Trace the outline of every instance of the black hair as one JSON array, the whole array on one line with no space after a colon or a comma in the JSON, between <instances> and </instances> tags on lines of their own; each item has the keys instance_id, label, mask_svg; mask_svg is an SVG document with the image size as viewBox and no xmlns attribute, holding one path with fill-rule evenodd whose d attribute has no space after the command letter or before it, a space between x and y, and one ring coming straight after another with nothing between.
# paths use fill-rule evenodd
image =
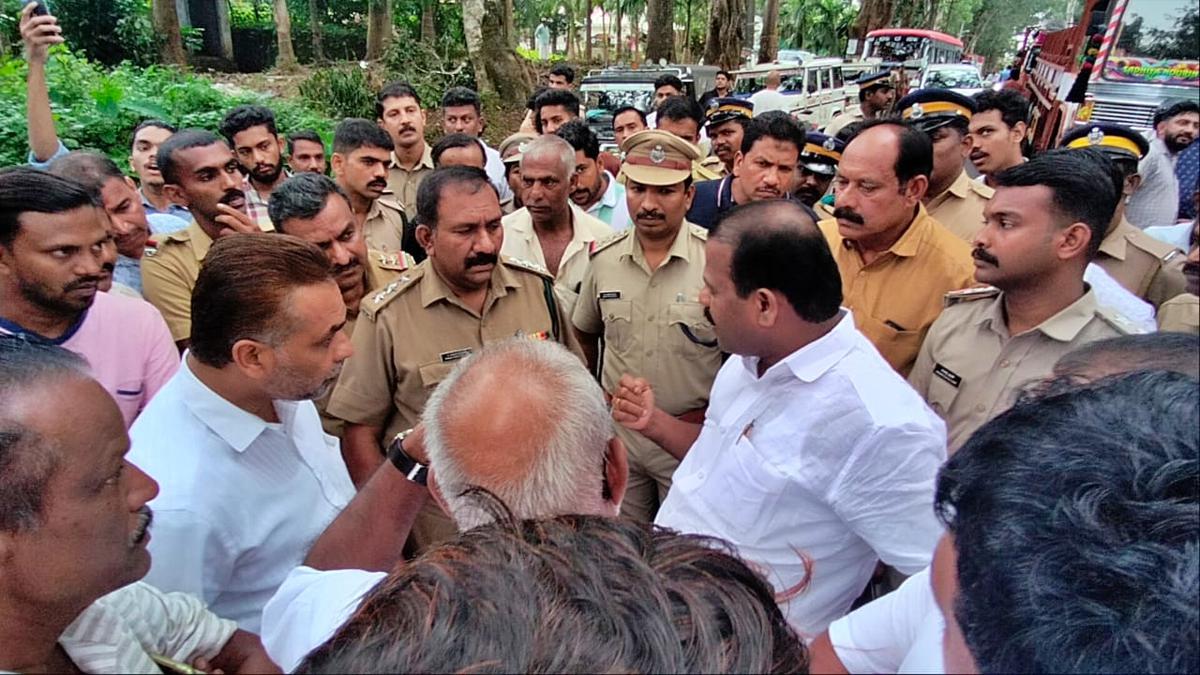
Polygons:
<instances>
[{"instance_id":1,"label":"black hair","mask_svg":"<svg viewBox=\"0 0 1200 675\"><path fill-rule=\"evenodd\" d=\"M1028 124L1030 112L1030 101L1018 91L1011 89L1003 89L999 91L985 90L978 93L973 96L976 107L976 115L992 110L998 110L1004 125L1013 128L1019 121Z\"/></svg>"},{"instance_id":2,"label":"black hair","mask_svg":"<svg viewBox=\"0 0 1200 675\"><path fill-rule=\"evenodd\" d=\"M87 206L100 207L99 195L73 180L29 167L12 167L0 170L0 246L10 248L20 229L20 217L26 213L58 214Z\"/></svg>"},{"instance_id":3,"label":"black hair","mask_svg":"<svg viewBox=\"0 0 1200 675\"><path fill-rule=\"evenodd\" d=\"M1054 367L1055 376L1066 379L1087 378L1090 372L1108 372L1115 367L1119 367L1123 373L1144 370L1158 370L1178 372L1200 380L1200 335L1164 331L1155 333L1128 335L1098 340L1076 348L1059 358Z\"/></svg>"},{"instance_id":4,"label":"black hair","mask_svg":"<svg viewBox=\"0 0 1200 675\"><path fill-rule=\"evenodd\" d=\"M937 479L935 510L952 535L957 555L958 595L954 613L980 672L1178 672L1194 670L1200 657L1198 595L1200 591L1200 480L1196 417L1200 402L1197 380L1175 372L1142 372L1097 381L1065 392L1020 402L979 429L943 466Z\"/></svg>"},{"instance_id":5,"label":"black hair","mask_svg":"<svg viewBox=\"0 0 1200 675\"><path fill-rule=\"evenodd\" d=\"M893 170L901 187L917 176L931 177L933 167L933 146L929 135L894 116L872 118L862 122L846 142L848 146L865 131L878 127L888 127L894 129L898 140L899 150L893 166Z\"/></svg>"},{"instance_id":6,"label":"black hair","mask_svg":"<svg viewBox=\"0 0 1200 675\"><path fill-rule=\"evenodd\" d=\"M538 134L543 133L540 112L545 107L561 106L575 117L580 117L580 100L572 91L558 89L548 89L537 97L534 103L534 123Z\"/></svg>"},{"instance_id":7,"label":"black hair","mask_svg":"<svg viewBox=\"0 0 1200 675\"><path fill-rule=\"evenodd\" d=\"M441 106L443 109L453 107L472 106L477 114L481 113L481 100L477 92L469 88L461 86L455 86L446 90L441 99Z\"/></svg>"},{"instance_id":8,"label":"black hair","mask_svg":"<svg viewBox=\"0 0 1200 675\"><path fill-rule=\"evenodd\" d=\"M805 133L797 123L788 116L760 116L751 120L750 124L746 126L740 150L743 155L749 154L755 144L762 138L770 138L778 141L795 144L798 153L803 151L806 143Z\"/></svg>"},{"instance_id":9,"label":"black hair","mask_svg":"<svg viewBox=\"0 0 1200 675\"><path fill-rule=\"evenodd\" d=\"M48 168L49 173L74 181L96 195L100 195L105 185L112 179L124 180L126 176L112 160L106 156L97 153L84 151L73 151L53 161Z\"/></svg>"},{"instance_id":10,"label":"black hair","mask_svg":"<svg viewBox=\"0 0 1200 675\"><path fill-rule=\"evenodd\" d=\"M570 121L563 125L556 131L556 135L568 142L576 151L582 151L587 159L598 160L600 150L599 141L596 135L583 120L576 119Z\"/></svg>"},{"instance_id":11,"label":"black hair","mask_svg":"<svg viewBox=\"0 0 1200 675\"><path fill-rule=\"evenodd\" d=\"M632 105L627 105L616 109L612 114L612 124L615 125L617 117L628 112L635 112L642 122L643 126L647 126L647 118L644 112Z\"/></svg>"},{"instance_id":12,"label":"black hair","mask_svg":"<svg viewBox=\"0 0 1200 675\"><path fill-rule=\"evenodd\" d=\"M330 196L337 195L349 202L348 198L340 186L332 179L324 175L310 172L300 172L289 178L273 190L268 206L269 217L277 232L286 234L286 223L291 220L310 220L316 217L325 207Z\"/></svg>"},{"instance_id":13,"label":"black hair","mask_svg":"<svg viewBox=\"0 0 1200 675\"><path fill-rule=\"evenodd\" d=\"M536 101L542 94L550 90L550 88L545 86L537 86L526 100L526 109L530 111L534 111L536 107Z\"/></svg>"},{"instance_id":14,"label":"black hair","mask_svg":"<svg viewBox=\"0 0 1200 675\"><path fill-rule=\"evenodd\" d=\"M376 123L362 118L345 118L334 129L333 151L344 156L363 147L370 147L386 150L390 152L394 150L394 143L388 133Z\"/></svg>"},{"instance_id":15,"label":"black hair","mask_svg":"<svg viewBox=\"0 0 1200 675\"><path fill-rule=\"evenodd\" d=\"M728 79L734 79L732 74L728 70L721 69L716 72L714 76L719 76L724 75Z\"/></svg>"},{"instance_id":16,"label":"black hair","mask_svg":"<svg viewBox=\"0 0 1200 675\"><path fill-rule=\"evenodd\" d=\"M189 128L176 132L160 145L156 157L156 162L165 184L179 184L181 180L175 154L181 151L218 144L227 145L225 141L212 132L203 129Z\"/></svg>"},{"instance_id":17,"label":"black hair","mask_svg":"<svg viewBox=\"0 0 1200 675\"><path fill-rule=\"evenodd\" d=\"M479 139L469 135L460 133L452 133L444 136L432 147L431 154L433 163L436 168L440 166L440 159L444 152L453 148L466 148L473 147L477 148L485 166L487 161L487 156L482 143Z\"/></svg>"},{"instance_id":18,"label":"black hair","mask_svg":"<svg viewBox=\"0 0 1200 675\"><path fill-rule=\"evenodd\" d=\"M135 127L131 133L130 144L132 145L139 132L147 128L157 128L165 130L173 134L177 131L177 127L159 119L148 119L142 121Z\"/></svg>"},{"instance_id":19,"label":"black hair","mask_svg":"<svg viewBox=\"0 0 1200 675\"><path fill-rule=\"evenodd\" d=\"M567 81L568 85L574 83L575 77L575 71L571 66L559 63L550 69L549 74L563 77Z\"/></svg>"},{"instance_id":20,"label":"black hair","mask_svg":"<svg viewBox=\"0 0 1200 675\"><path fill-rule=\"evenodd\" d=\"M860 103L864 102L866 98L877 90L882 89L895 89L894 83L889 79L884 79L877 82L871 83L866 86L860 88L858 92L858 99Z\"/></svg>"},{"instance_id":21,"label":"black hair","mask_svg":"<svg viewBox=\"0 0 1200 675\"><path fill-rule=\"evenodd\" d=\"M770 289L782 293L799 316L809 323L823 322L836 316L843 300L841 277L826 240L816 225L817 217L810 208L799 202L788 200L759 200L735 207L720 215L709 233L709 238L727 243L732 247L731 277L738 296L744 298L757 289Z\"/></svg>"},{"instance_id":22,"label":"black hair","mask_svg":"<svg viewBox=\"0 0 1200 675\"><path fill-rule=\"evenodd\" d=\"M413 86L407 82L403 81L393 81L384 86L377 95L375 103L376 118L382 119L384 111L384 102L390 98L402 98L406 97L414 99L418 106L421 107L421 100L417 92Z\"/></svg>"},{"instance_id":23,"label":"black hair","mask_svg":"<svg viewBox=\"0 0 1200 675\"><path fill-rule=\"evenodd\" d=\"M1182 100L1166 101L1156 111L1153 117L1153 124L1156 126L1161 122L1172 118L1181 114L1192 113L1200 113L1200 105L1195 100L1183 99Z\"/></svg>"},{"instance_id":24,"label":"black hair","mask_svg":"<svg viewBox=\"0 0 1200 675\"><path fill-rule=\"evenodd\" d=\"M704 126L704 112L696 101L690 97L685 95L668 97L658 106L656 120L668 119L675 121L692 120L696 122L698 130Z\"/></svg>"},{"instance_id":25,"label":"black hair","mask_svg":"<svg viewBox=\"0 0 1200 675\"><path fill-rule=\"evenodd\" d=\"M675 75L669 74L664 74L657 77L653 83L653 87L655 91L664 86L670 86L676 89L682 95L686 93L682 80Z\"/></svg>"},{"instance_id":26,"label":"black hair","mask_svg":"<svg viewBox=\"0 0 1200 675\"><path fill-rule=\"evenodd\" d=\"M310 129L304 129L288 134L286 139L287 143L287 151L290 156L294 151L294 146L296 141L307 141L319 144L324 151L325 146L323 140L318 133Z\"/></svg>"},{"instance_id":27,"label":"black hair","mask_svg":"<svg viewBox=\"0 0 1200 675\"><path fill-rule=\"evenodd\" d=\"M1101 153L1067 149L1056 149L1043 152L1028 161L1000 172L993 177L996 187L1014 187L1045 186L1051 190L1054 209L1066 222L1059 224L1063 227L1076 222L1082 222L1089 228L1091 235L1086 258L1091 261L1098 250L1118 204L1121 195L1110 160Z\"/></svg>"},{"instance_id":28,"label":"black hair","mask_svg":"<svg viewBox=\"0 0 1200 675\"><path fill-rule=\"evenodd\" d=\"M461 166L438 167L426 176L421 182L417 192L417 208L419 223L436 229L438 217L440 199L445 188L460 185L472 189L473 195L486 186L499 196L484 170L475 167Z\"/></svg>"},{"instance_id":29,"label":"black hair","mask_svg":"<svg viewBox=\"0 0 1200 675\"><path fill-rule=\"evenodd\" d=\"M219 130L232 147L234 143L234 138L238 133L257 126L265 126L271 135L277 135L275 115L269 108L257 105L243 105L230 110L221 123Z\"/></svg>"}]
</instances>

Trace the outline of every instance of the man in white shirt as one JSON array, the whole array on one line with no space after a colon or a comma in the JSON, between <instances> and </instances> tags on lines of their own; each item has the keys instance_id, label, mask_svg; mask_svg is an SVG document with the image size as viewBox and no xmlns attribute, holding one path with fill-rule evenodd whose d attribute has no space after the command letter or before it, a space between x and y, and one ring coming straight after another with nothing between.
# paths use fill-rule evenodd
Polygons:
<instances>
[{"instance_id":1,"label":"man in white shirt","mask_svg":"<svg viewBox=\"0 0 1200 675\"><path fill-rule=\"evenodd\" d=\"M501 202L511 199L513 195L506 178L505 168L499 152L483 142L482 134L487 123L482 113L481 100L476 92L466 87L456 86L446 90L441 100L443 134L463 133L480 140L485 156L485 170L491 183L496 187Z\"/></svg>"},{"instance_id":2,"label":"man in white shirt","mask_svg":"<svg viewBox=\"0 0 1200 675\"><path fill-rule=\"evenodd\" d=\"M1129 200L1125 215L1131 224L1141 229L1151 226L1168 225L1176 221L1179 210L1179 181L1175 171L1179 156L1200 134L1200 105L1194 100L1168 100L1163 103L1154 115L1154 137L1150 143L1150 149L1141 160L1138 171L1142 179L1140 186Z\"/></svg>"},{"instance_id":3,"label":"man in white shirt","mask_svg":"<svg viewBox=\"0 0 1200 675\"><path fill-rule=\"evenodd\" d=\"M572 120L558 129L555 134L569 143L575 151L575 169L576 185L570 195L572 202L587 213L604 222L615 231L627 230L633 223L627 206L625 187L610 173L603 166L599 160L600 152L599 139L582 120Z\"/></svg>"},{"instance_id":4,"label":"man in white shirt","mask_svg":"<svg viewBox=\"0 0 1200 675\"><path fill-rule=\"evenodd\" d=\"M329 390L352 349L345 331L346 309L326 256L316 246L283 234L256 234L219 239L210 249L193 293L191 346L178 372L147 407L131 431L134 448L129 456L162 486L154 505L158 526L150 547L155 559L147 580L166 591L187 591L203 598L218 614L236 620L242 628L257 632L263 606L289 571L302 560L313 540L353 497L354 489L335 439L324 434L313 400Z\"/></svg>"},{"instance_id":5,"label":"man in white shirt","mask_svg":"<svg viewBox=\"0 0 1200 675\"><path fill-rule=\"evenodd\" d=\"M776 70L772 70L766 75L764 88L752 95L749 100L753 107L753 114L756 118L767 112L774 111L788 112L788 98L778 90L782 84L780 73Z\"/></svg>"},{"instance_id":6,"label":"man in white shirt","mask_svg":"<svg viewBox=\"0 0 1200 675\"><path fill-rule=\"evenodd\" d=\"M159 490L154 481L124 458L130 444L116 403L90 375L84 359L60 347L17 337L0 335L0 527L0 672L159 673L155 657L231 672L279 672L267 658L258 638L207 610L199 599L182 593L164 593L140 581L152 563L146 547L152 515L147 503ZM70 411L70 423L64 425L62 411Z\"/></svg>"},{"instance_id":7,"label":"man in white shirt","mask_svg":"<svg viewBox=\"0 0 1200 675\"><path fill-rule=\"evenodd\" d=\"M505 503L517 518L547 517L565 513L616 517L627 485L626 447L614 434L601 388L575 356L552 342L517 338L494 344L460 362L439 385L424 408L424 426L392 443L385 461L338 519L320 536L301 566L291 573L264 610L263 627L269 652L289 672L311 650L327 640L396 564L418 511L431 493L464 531L491 519L464 490L472 486L484 487ZM426 492L428 472L437 480Z\"/></svg>"},{"instance_id":8,"label":"man in white shirt","mask_svg":"<svg viewBox=\"0 0 1200 675\"><path fill-rule=\"evenodd\" d=\"M742 556L763 568L781 596L781 608L801 635L814 636L847 610L865 587L879 559L907 575L925 568L941 530L931 509L935 473L945 457L945 426L855 328L850 311L842 308L839 275L830 251L803 207L793 202L763 200L727 212L710 233L701 299L711 317L722 349L732 354L715 379L703 427L672 418L655 407L653 390L643 381L625 377L612 405L616 421L649 437L673 454L686 453L655 522L677 530L721 537L733 542Z\"/></svg>"}]
</instances>

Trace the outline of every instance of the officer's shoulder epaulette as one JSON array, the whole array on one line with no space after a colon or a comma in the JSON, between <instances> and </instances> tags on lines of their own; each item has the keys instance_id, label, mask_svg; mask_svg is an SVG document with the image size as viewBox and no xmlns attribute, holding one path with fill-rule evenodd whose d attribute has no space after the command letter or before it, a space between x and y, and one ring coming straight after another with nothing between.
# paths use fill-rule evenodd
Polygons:
<instances>
[{"instance_id":1,"label":"officer's shoulder epaulette","mask_svg":"<svg viewBox=\"0 0 1200 675\"><path fill-rule=\"evenodd\" d=\"M957 290L946 293L944 297L944 307L950 307L967 302L978 300L998 297L1001 291L998 288L989 286Z\"/></svg>"},{"instance_id":2,"label":"officer's shoulder epaulette","mask_svg":"<svg viewBox=\"0 0 1200 675\"><path fill-rule=\"evenodd\" d=\"M986 199L991 199L994 195L995 189L979 181L973 180L968 180L968 188L980 196Z\"/></svg>"},{"instance_id":3,"label":"officer's shoulder epaulette","mask_svg":"<svg viewBox=\"0 0 1200 675\"><path fill-rule=\"evenodd\" d=\"M709 156L700 160L701 165L710 168L720 171L719 167L723 167L723 162L718 156Z\"/></svg>"},{"instance_id":4,"label":"officer's shoulder epaulette","mask_svg":"<svg viewBox=\"0 0 1200 675\"><path fill-rule=\"evenodd\" d=\"M709 232L708 230L700 226L685 220L684 224L691 236L695 237L703 241L707 240Z\"/></svg>"},{"instance_id":5,"label":"officer's shoulder epaulette","mask_svg":"<svg viewBox=\"0 0 1200 675\"><path fill-rule=\"evenodd\" d=\"M1094 313L1103 321L1115 329L1123 335L1133 335L1146 333L1147 331L1137 324L1131 321L1122 314L1108 307L1102 306L1097 306Z\"/></svg>"},{"instance_id":6,"label":"officer's shoulder epaulette","mask_svg":"<svg viewBox=\"0 0 1200 675\"><path fill-rule=\"evenodd\" d=\"M376 317L377 313L407 290L415 286L417 281L423 276L423 268L419 267L407 271L398 278L385 286L369 293L361 302L361 312L373 321Z\"/></svg>"},{"instance_id":7,"label":"officer's shoulder epaulette","mask_svg":"<svg viewBox=\"0 0 1200 675\"><path fill-rule=\"evenodd\" d=\"M404 206L393 196L384 195L378 198L377 200L380 205L402 213L404 212Z\"/></svg>"},{"instance_id":8,"label":"officer's shoulder epaulette","mask_svg":"<svg viewBox=\"0 0 1200 675\"><path fill-rule=\"evenodd\" d=\"M553 281L554 277L550 274L548 270L538 263L528 260L520 258L515 258L502 255L501 262L511 267L528 272L533 273Z\"/></svg>"},{"instance_id":9,"label":"officer's shoulder epaulette","mask_svg":"<svg viewBox=\"0 0 1200 675\"><path fill-rule=\"evenodd\" d=\"M370 257L380 268L393 271L405 271L416 265L410 255L404 252L385 252L372 249L368 251Z\"/></svg>"},{"instance_id":10,"label":"officer's shoulder epaulette","mask_svg":"<svg viewBox=\"0 0 1200 675\"><path fill-rule=\"evenodd\" d=\"M1168 243L1147 234L1143 231L1135 229L1125 234L1129 244L1153 256L1163 263L1167 263L1176 257L1186 255L1181 251Z\"/></svg>"},{"instance_id":11,"label":"officer's shoulder epaulette","mask_svg":"<svg viewBox=\"0 0 1200 675\"><path fill-rule=\"evenodd\" d=\"M589 257L594 257L602 251L610 247L616 243L625 239L634 229L632 225L624 230L615 233L602 240L593 243L589 251Z\"/></svg>"}]
</instances>

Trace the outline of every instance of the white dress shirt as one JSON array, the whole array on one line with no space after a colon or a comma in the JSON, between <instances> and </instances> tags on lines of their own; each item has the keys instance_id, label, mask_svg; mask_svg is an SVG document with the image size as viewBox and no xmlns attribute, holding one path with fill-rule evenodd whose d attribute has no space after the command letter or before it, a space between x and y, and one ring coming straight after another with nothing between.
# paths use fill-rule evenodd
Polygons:
<instances>
[{"instance_id":1,"label":"white dress shirt","mask_svg":"<svg viewBox=\"0 0 1200 675\"><path fill-rule=\"evenodd\" d=\"M202 657L210 660L220 653L237 628L234 622L220 618L208 610L198 598L184 593L165 593L143 582L136 582L100 598L81 613L60 636L58 643L76 665L85 673L163 673L151 658L156 655L189 664Z\"/></svg>"},{"instance_id":2,"label":"white dress shirt","mask_svg":"<svg viewBox=\"0 0 1200 675\"><path fill-rule=\"evenodd\" d=\"M506 176L505 166L499 152L489 146L480 139L480 143L483 145L486 163L485 169L490 181L497 190L499 199L502 202L513 197L512 191Z\"/></svg>"},{"instance_id":3,"label":"white dress shirt","mask_svg":"<svg viewBox=\"0 0 1200 675\"><path fill-rule=\"evenodd\" d=\"M1091 288L1095 295L1097 305L1119 314L1145 332L1157 332L1157 326L1154 307L1128 290L1118 282L1102 267L1094 263L1090 263L1085 267L1084 280Z\"/></svg>"},{"instance_id":4,"label":"white dress shirt","mask_svg":"<svg viewBox=\"0 0 1200 675\"><path fill-rule=\"evenodd\" d=\"M779 594L805 581L805 555L813 562L807 588L780 606L788 620L807 639L812 639L846 611L868 582L878 559L909 575L928 565L941 530L932 509L935 474L946 457L945 425L855 327L850 311L843 309L841 319L828 334L796 351L758 376L758 358L732 355L716 376L702 431L674 475L672 487L655 522L682 532L717 536L733 543L743 557L763 570Z\"/></svg>"},{"instance_id":5,"label":"white dress shirt","mask_svg":"<svg viewBox=\"0 0 1200 675\"><path fill-rule=\"evenodd\" d=\"M632 220L628 210L626 192L624 186L615 179L612 174L607 171L603 171L608 181L607 188L599 200L587 209L587 213L604 222L610 226L615 233L627 229L632 226Z\"/></svg>"},{"instance_id":6,"label":"white dress shirt","mask_svg":"<svg viewBox=\"0 0 1200 675\"><path fill-rule=\"evenodd\" d=\"M323 571L300 565L289 574L264 609L261 638L265 648L272 659L285 672L293 672L308 653L326 642L356 611L366 595L385 578L387 574L354 569Z\"/></svg>"},{"instance_id":7,"label":"white dress shirt","mask_svg":"<svg viewBox=\"0 0 1200 675\"><path fill-rule=\"evenodd\" d=\"M130 432L132 444L129 460L159 482L160 494L150 503L155 515L150 543L152 565L146 581L164 590L190 592L204 599L216 614L236 621L241 628L259 633L262 608L288 573L300 563L313 542L356 493L335 440L323 433L317 410L311 401L274 401L281 423L268 423L224 399L195 378L186 356L178 372L142 413Z\"/></svg>"},{"instance_id":8,"label":"white dress shirt","mask_svg":"<svg viewBox=\"0 0 1200 675\"><path fill-rule=\"evenodd\" d=\"M931 587L930 572L927 568L907 579L898 589L857 609L829 626L829 638L839 659L849 673L945 673L942 650L945 622Z\"/></svg>"}]
</instances>

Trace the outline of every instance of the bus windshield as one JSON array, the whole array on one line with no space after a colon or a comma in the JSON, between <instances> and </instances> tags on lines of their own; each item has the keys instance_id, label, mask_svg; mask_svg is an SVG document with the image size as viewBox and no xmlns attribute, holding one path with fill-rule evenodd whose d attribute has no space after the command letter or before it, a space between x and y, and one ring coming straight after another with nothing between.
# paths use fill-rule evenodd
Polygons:
<instances>
[{"instance_id":1,"label":"bus windshield","mask_svg":"<svg viewBox=\"0 0 1200 675\"><path fill-rule=\"evenodd\" d=\"M929 42L929 38L909 35L879 35L871 38L871 45L866 57L880 58L884 62L903 62L923 58L925 45Z\"/></svg>"},{"instance_id":2,"label":"bus windshield","mask_svg":"<svg viewBox=\"0 0 1200 675\"><path fill-rule=\"evenodd\" d=\"M1129 0L1114 46L1105 62L1102 75L1107 80L1191 86L1198 86L1198 65L1197 26L1200 21L1200 9L1195 0Z\"/></svg>"}]
</instances>

